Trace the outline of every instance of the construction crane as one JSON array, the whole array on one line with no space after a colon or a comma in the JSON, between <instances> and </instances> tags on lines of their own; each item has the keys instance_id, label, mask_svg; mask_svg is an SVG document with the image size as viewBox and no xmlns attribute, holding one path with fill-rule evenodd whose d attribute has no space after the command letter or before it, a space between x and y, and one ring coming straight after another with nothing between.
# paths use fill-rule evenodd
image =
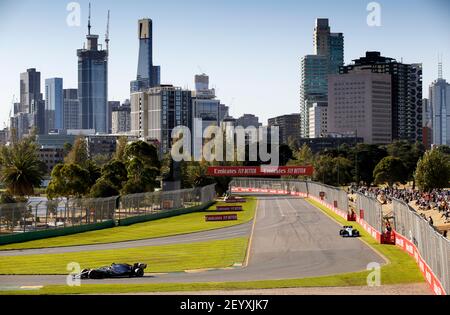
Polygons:
<instances>
[{"instance_id":1,"label":"construction crane","mask_svg":"<svg viewBox=\"0 0 450 315\"><path fill-rule=\"evenodd\" d=\"M109 36L109 32L110 16L110 10L108 10L107 19L107 24L105 37L106 49L109 53L109 40L110 42Z\"/></svg>"}]
</instances>

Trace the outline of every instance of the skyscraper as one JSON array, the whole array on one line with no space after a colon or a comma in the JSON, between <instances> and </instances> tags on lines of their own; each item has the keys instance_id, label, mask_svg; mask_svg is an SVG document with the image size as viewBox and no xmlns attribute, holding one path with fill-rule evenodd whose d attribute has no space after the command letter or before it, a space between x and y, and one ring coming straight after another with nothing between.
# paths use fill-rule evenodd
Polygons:
<instances>
[{"instance_id":1,"label":"skyscraper","mask_svg":"<svg viewBox=\"0 0 450 315\"><path fill-rule=\"evenodd\" d=\"M140 91L152 87L160 86L160 66L153 66L153 39L152 20L147 18L138 21L139 54L137 74L137 78L130 83L130 87L131 93Z\"/></svg>"},{"instance_id":2,"label":"skyscraper","mask_svg":"<svg viewBox=\"0 0 450 315\"><path fill-rule=\"evenodd\" d=\"M339 68L344 65L344 37L342 33L332 33L328 19L324 18L317 18L314 32L314 55L306 55L301 60L301 74L300 97L301 136L303 138L309 137L309 110L315 102L323 104L327 102L328 84L328 75L339 73Z\"/></svg>"},{"instance_id":3,"label":"skyscraper","mask_svg":"<svg viewBox=\"0 0 450 315\"><path fill-rule=\"evenodd\" d=\"M63 78L51 78L45 80L45 133L47 133L51 130L55 129L62 130L64 127L64 118L63 83Z\"/></svg>"},{"instance_id":4,"label":"skyscraper","mask_svg":"<svg viewBox=\"0 0 450 315\"><path fill-rule=\"evenodd\" d=\"M35 68L30 68L25 72L20 74L20 101L21 107L18 112L27 113L31 113L32 107L32 103L35 99L37 101L42 100L41 87L41 73L37 72Z\"/></svg>"},{"instance_id":5,"label":"skyscraper","mask_svg":"<svg viewBox=\"0 0 450 315\"><path fill-rule=\"evenodd\" d=\"M305 55L301 61L301 78L300 101L301 138L309 138L309 110L313 105L315 103L327 103L328 83L328 62L327 57L319 55Z\"/></svg>"},{"instance_id":6,"label":"skyscraper","mask_svg":"<svg viewBox=\"0 0 450 315\"><path fill-rule=\"evenodd\" d=\"M391 75L392 93L392 140L407 140L411 142L422 142L422 64L406 64L399 62L392 58L381 56L380 52L366 52L365 56L358 59L352 64L341 67L340 71L342 74L364 70L368 70L374 73L385 73Z\"/></svg>"},{"instance_id":7,"label":"skyscraper","mask_svg":"<svg viewBox=\"0 0 450 315\"><path fill-rule=\"evenodd\" d=\"M431 112L432 122L432 129L433 139L432 143L436 145L450 145L450 84L442 77L442 73L440 72L437 80L432 83L429 89L429 100Z\"/></svg>"},{"instance_id":8,"label":"skyscraper","mask_svg":"<svg viewBox=\"0 0 450 315\"><path fill-rule=\"evenodd\" d=\"M63 101L64 105L63 116L63 122L64 120L63 129L65 130L76 129L80 129L80 125L79 121L80 115L80 109L78 97L78 89L63 89Z\"/></svg>"},{"instance_id":9,"label":"skyscraper","mask_svg":"<svg viewBox=\"0 0 450 315\"><path fill-rule=\"evenodd\" d=\"M332 33L329 24L329 20L325 18L318 18L316 21L316 25L314 31L314 51L315 55L326 56L328 60L328 72L331 74L339 73L339 67L344 65L344 38L343 33Z\"/></svg>"},{"instance_id":10,"label":"skyscraper","mask_svg":"<svg viewBox=\"0 0 450 315\"><path fill-rule=\"evenodd\" d=\"M108 72L108 50L99 50L98 35L92 35L90 31L91 27L89 14L88 32L87 39L87 47L77 50L78 62L78 95L81 109L80 112L80 123L82 129L93 129L98 133L108 133L107 118Z\"/></svg>"},{"instance_id":11,"label":"skyscraper","mask_svg":"<svg viewBox=\"0 0 450 315\"><path fill-rule=\"evenodd\" d=\"M38 135L45 132L45 103L41 91L41 73L37 72L35 68L31 68L20 75L20 104L19 113L25 114L20 116L20 125L21 133L19 133L19 138L27 134L26 129L35 129Z\"/></svg>"}]
</instances>

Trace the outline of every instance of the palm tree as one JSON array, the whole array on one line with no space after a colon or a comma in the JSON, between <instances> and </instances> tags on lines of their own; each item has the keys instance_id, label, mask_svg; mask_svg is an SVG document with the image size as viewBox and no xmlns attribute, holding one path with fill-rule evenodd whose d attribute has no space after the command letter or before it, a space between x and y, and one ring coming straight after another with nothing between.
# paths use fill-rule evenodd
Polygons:
<instances>
[{"instance_id":1,"label":"palm tree","mask_svg":"<svg viewBox=\"0 0 450 315\"><path fill-rule=\"evenodd\" d=\"M37 146L30 137L17 142L15 142L9 146L4 146L0 148L0 179L5 185L11 194L17 196L28 196L34 194L34 187L38 187L41 183L45 173L43 163L39 159L37 152Z\"/></svg>"}]
</instances>

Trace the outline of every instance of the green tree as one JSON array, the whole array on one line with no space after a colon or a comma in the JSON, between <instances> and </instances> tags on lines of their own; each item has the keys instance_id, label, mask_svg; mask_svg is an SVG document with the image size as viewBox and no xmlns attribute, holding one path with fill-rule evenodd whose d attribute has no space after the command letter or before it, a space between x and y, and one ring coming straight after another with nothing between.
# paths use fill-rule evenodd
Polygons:
<instances>
[{"instance_id":1,"label":"green tree","mask_svg":"<svg viewBox=\"0 0 450 315\"><path fill-rule=\"evenodd\" d=\"M127 181L128 177L128 174L127 169L124 163L118 160L112 160L103 167L101 173L102 174L101 178L111 183L117 190L121 190L123 183Z\"/></svg>"},{"instance_id":2,"label":"green tree","mask_svg":"<svg viewBox=\"0 0 450 315\"><path fill-rule=\"evenodd\" d=\"M287 164L293 157L293 153L291 149L288 145L285 144L281 144L279 147L279 162L280 166L283 166Z\"/></svg>"},{"instance_id":3,"label":"green tree","mask_svg":"<svg viewBox=\"0 0 450 315\"><path fill-rule=\"evenodd\" d=\"M407 169L405 165L401 159L393 156L389 156L382 159L377 165L374 170L373 175L375 184L379 185L387 183L391 187L396 183L401 183L403 184L407 182L408 176Z\"/></svg>"},{"instance_id":4,"label":"green tree","mask_svg":"<svg viewBox=\"0 0 450 315\"><path fill-rule=\"evenodd\" d=\"M125 136L123 136L118 138L116 147L116 151L113 158L119 161L124 161L125 154L125 150L127 146L128 142L128 138Z\"/></svg>"},{"instance_id":5,"label":"green tree","mask_svg":"<svg viewBox=\"0 0 450 315\"><path fill-rule=\"evenodd\" d=\"M449 186L450 174L450 164L447 156L437 149L432 149L424 154L423 158L418 161L416 172L415 176L417 184L420 189L424 191L430 191L436 188L446 188Z\"/></svg>"},{"instance_id":6,"label":"green tree","mask_svg":"<svg viewBox=\"0 0 450 315\"><path fill-rule=\"evenodd\" d=\"M76 164L84 168L86 168L89 158L87 146L87 143L85 139L81 137L80 137L76 139L72 148L68 154L65 159L65 163L70 164Z\"/></svg>"},{"instance_id":7,"label":"green tree","mask_svg":"<svg viewBox=\"0 0 450 315\"><path fill-rule=\"evenodd\" d=\"M46 169L45 164L39 160L38 153L38 147L31 137L16 142L9 146L2 146L0 149L0 179L4 184L10 193L15 196L29 196L34 194L34 188L40 186Z\"/></svg>"},{"instance_id":8,"label":"green tree","mask_svg":"<svg viewBox=\"0 0 450 315\"><path fill-rule=\"evenodd\" d=\"M160 164L156 147L147 143L143 141L137 141L127 145L124 152L124 156L126 160L132 160L136 158L140 159L145 166L150 167L154 167L159 168Z\"/></svg>"},{"instance_id":9,"label":"green tree","mask_svg":"<svg viewBox=\"0 0 450 315\"><path fill-rule=\"evenodd\" d=\"M73 163L71 164L59 164L55 166L51 174L51 178L52 178L46 191L49 198L51 199L62 196L67 197L80 197L86 194L90 188L89 177L89 172L78 165Z\"/></svg>"},{"instance_id":10,"label":"green tree","mask_svg":"<svg viewBox=\"0 0 450 315\"><path fill-rule=\"evenodd\" d=\"M414 173L417 166L418 161L423 155L425 151L423 144L419 143L413 144L407 141L396 141L387 146L387 151L389 155L400 159L404 163L406 175L407 180L414 180Z\"/></svg>"},{"instance_id":11,"label":"green tree","mask_svg":"<svg viewBox=\"0 0 450 315\"><path fill-rule=\"evenodd\" d=\"M91 187L90 192L90 197L95 198L104 198L108 197L117 196L119 195L119 191L116 186L106 179L102 177Z\"/></svg>"},{"instance_id":12,"label":"green tree","mask_svg":"<svg viewBox=\"0 0 450 315\"><path fill-rule=\"evenodd\" d=\"M331 185L335 184L333 173L334 166L332 157L327 155L322 155L317 158L314 165L314 175L313 177L315 181L317 181L322 182L322 183Z\"/></svg>"},{"instance_id":13,"label":"green tree","mask_svg":"<svg viewBox=\"0 0 450 315\"><path fill-rule=\"evenodd\" d=\"M371 185L374 180L373 171L378 163L385 157L388 155L386 149L383 148L376 145L362 144L358 144L352 151L349 155L350 160L351 159L354 166L354 178L357 183L362 182L367 185ZM356 157L356 163L354 162Z\"/></svg>"},{"instance_id":14,"label":"green tree","mask_svg":"<svg viewBox=\"0 0 450 315\"><path fill-rule=\"evenodd\" d=\"M127 166L128 180L124 185L121 192L123 194L131 194L145 192L151 192L155 190L155 188L160 185L156 179L159 174L159 169L155 167L149 167L144 164L140 158L134 158L128 161Z\"/></svg>"}]
</instances>

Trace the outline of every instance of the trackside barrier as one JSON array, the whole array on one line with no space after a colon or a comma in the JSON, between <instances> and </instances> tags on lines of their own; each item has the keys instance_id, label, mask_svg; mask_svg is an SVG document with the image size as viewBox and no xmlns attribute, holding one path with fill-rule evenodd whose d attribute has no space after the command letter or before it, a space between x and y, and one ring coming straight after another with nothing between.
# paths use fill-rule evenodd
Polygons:
<instances>
[{"instance_id":1,"label":"trackside barrier","mask_svg":"<svg viewBox=\"0 0 450 315\"><path fill-rule=\"evenodd\" d=\"M373 196L358 195L357 206L359 211L356 215L356 221L375 239L380 242L387 238L395 240L395 244L415 259L428 284L436 295L445 295L450 293L450 241L445 238L432 227L411 208L402 201L393 200L393 206L395 223L394 229L388 233L383 233L383 221L381 204ZM296 187L291 181L273 179L269 180L243 178L236 178L230 184L231 191L237 193L260 193L290 195L308 197L324 206L346 219L348 214L348 195L340 189L321 184L308 181L297 181L301 190L289 191L290 187Z\"/></svg>"},{"instance_id":2,"label":"trackside barrier","mask_svg":"<svg viewBox=\"0 0 450 315\"><path fill-rule=\"evenodd\" d=\"M450 241L437 232L426 220L421 217L408 205L402 201L393 199L393 208L395 220L395 231L396 245L400 247L415 259L421 271L434 293L438 295L450 294Z\"/></svg>"},{"instance_id":3,"label":"trackside barrier","mask_svg":"<svg viewBox=\"0 0 450 315\"><path fill-rule=\"evenodd\" d=\"M0 244L6 244L63 235L78 233L100 228L111 227L119 223L126 225L155 219L180 214L186 209L193 211L204 206L209 206L216 198L215 185L174 191L154 192L104 198L86 198L72 199L63 198L52 200L44 200L32 197L28 203L0 204Z\"/></svg>"},{"instance_id":4,"label":"trackside barrier","mask_svg":"<svg viewBox=\"0 0 450 315\"><path fill-rule=\"evenodd\" d=\"M383 238L382 236L383 232L383 220L382 205L377 199L370 196L367 196L358 192L356 200L356 217L356 221L374 238L379 242L381 242Z\"/></svg>"}]
</instances>

